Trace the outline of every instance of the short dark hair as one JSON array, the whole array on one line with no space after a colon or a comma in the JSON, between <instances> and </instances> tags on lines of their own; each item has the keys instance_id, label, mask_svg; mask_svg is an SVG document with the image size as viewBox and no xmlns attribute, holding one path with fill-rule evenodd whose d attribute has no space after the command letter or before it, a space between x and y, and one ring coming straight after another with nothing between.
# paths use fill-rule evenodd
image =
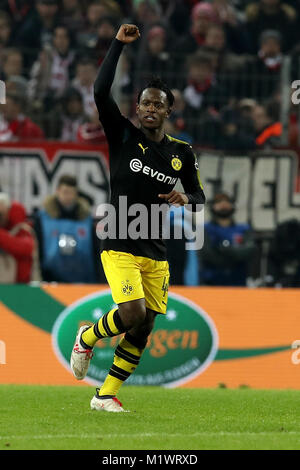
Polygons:
<instances>
[{"instance_id":1,"label":"short dark hair","mask_svg":"<svg viewBox=\"0 0 300 470\"><path fill-rule=\"evenodd\" d=\"M81 102L81 103L83 102L83 98L81 93L75 88L71 87L66 90L61 99L63 105L65 105L70 101L75 99L76 100Z\"/></svg>"},{"instance_id":2,"label":"short dark hair","mask_svg":"<svg viewBox=\"0 0 300 470\"><path fill-rule=\"evenodd\" d=\"M96 25L97 29L98 28L103 25L101 24L109 23L115 29L117 29L119 25L119 23L116 17L107 15L102 17L98 20L98 21Z\"/></svg>"},{"instance_id":3,"label":"short dark hair","mask_svg":"<svg viewBox=\"0 0 300 470\"><path fill-rule=\"evenodd\" d=\"M77 61L76 63L76 67L80 65L83 66L91 65L96 68L97 66L97 64L94 59L90 56L79 56Z\"/></svg>"},{"instance_id":4,"label":"short dark hair","mask_svg":"<svg viewBox=\"0 0 300 470\"><path fill-rule=\"evenodd\" d=\"M204 65L211 67L213 67L213 55L215 55L214 51L213 54L206 48L205 50L200 52L201 53L196 53L192 55L187 58L187 67L190 68L194 66L199 67L203 66Z\"/></svg>"},{"instance_id":5,"label":"short dark hair","mask_svg":"<svg viewBox=\"0 0 300 470\"><path fill-rule=\"evenodd\" d=\"M171 108L173 105L175 100L174 96L172 92L166 84L158 77L154 77L139 91L137 99L137 100L139 104L140 98L144 90L150 88L154 88L158 89L162 91L166 94L169 105Z\"/></svg>"},{"instance_id":6,"label":"short dark hair","mask_svg":"<svg viewBox=\"0 0 300 470\"><path fill-rule=\"evenodd\" d=\"M58 29L62 29L66 31L69 41L71 47L74 46L75 41L74 34L68 27L66 24L62 23L58 23L54 28L53 32L53 36L52 38L53 40L54 36Z\"/></svg>"},{"instance_id":7,"label":"short dark hair","mask_svg":"<svg viewBox=\"0 0 300 470\"><path fill-rule=\"evenodd\" d=\"M72 187L77 188L77 180L75 176L67 174L64 174L59 178L57 187L59 188L62 185L64 185Z\"/></svg>"},{"instance_id":8,"label":"short dark hair","mask_svg":"<svg viewBox=\"0 0 300 470\"><path fill-rule=\"evenodd\" d=\"M223 191L219 191L215 193L212 200L211 199L211 204L212 206L217 203L221 201L225 200L231 203L232 204L234 204L234 200L233 199L227 192Z\"/></svg>"},{"instance_id":9,"label":"short dark hair","mask_svg":"<svg viewBox=\"0 0 300 470\"><path fill-rule=\"evenodd\" d=\"M270 29L268 30L264 30L261 34L259 38L260 45L262 45L262 43L269 39L275 39L281 46L282 41L282 37L279 31L275 30L270 30Z\"/></svg>"}]
</instances>

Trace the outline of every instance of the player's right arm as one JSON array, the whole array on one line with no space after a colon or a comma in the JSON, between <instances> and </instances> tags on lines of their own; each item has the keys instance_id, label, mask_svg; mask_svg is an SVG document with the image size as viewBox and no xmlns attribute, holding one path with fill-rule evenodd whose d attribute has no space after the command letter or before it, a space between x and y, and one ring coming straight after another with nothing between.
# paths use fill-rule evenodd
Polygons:
<instances>
[{"instance_id":1,"label":"player's right arm","mask_svg":"<svg viewBox=\"0 0 300 470\"><path fill-rule=\"evenodd\" d=\"M99 69L94 85L94 95L95 101L99 114L100 121L101 121L107 136L111 133L115 135L118 127L122 121L122 116L117 105L114 100L111 94L111 88L115 75L117 64L123 48L125 44L128 44L136 40L140 35L137 25L123 24L120 28L107 53Z\"/></svg>"}]
</instances>

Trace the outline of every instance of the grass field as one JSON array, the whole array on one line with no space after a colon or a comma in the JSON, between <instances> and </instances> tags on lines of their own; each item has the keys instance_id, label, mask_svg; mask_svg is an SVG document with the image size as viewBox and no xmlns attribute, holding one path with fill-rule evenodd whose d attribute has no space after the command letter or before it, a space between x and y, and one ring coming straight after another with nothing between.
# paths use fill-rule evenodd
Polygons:
<instances>
[{"instance_id":1,"label":"grass field","mask_svg":"<svg viewBox=\"0 0 300 470\"><path fill-rule=\"evenodd\" d=\"M135 387L125 386L121 391L119 398L130 413L110 413L91 411L88 404L95 390L91 387L68 387L0 385L0 450L9 449L52 449L139 450L164 450L241 449L300 449L300 391L262 391L246 389L235 390L223 389L167 389L152 387Z\"/></svg>"}]
</instances>

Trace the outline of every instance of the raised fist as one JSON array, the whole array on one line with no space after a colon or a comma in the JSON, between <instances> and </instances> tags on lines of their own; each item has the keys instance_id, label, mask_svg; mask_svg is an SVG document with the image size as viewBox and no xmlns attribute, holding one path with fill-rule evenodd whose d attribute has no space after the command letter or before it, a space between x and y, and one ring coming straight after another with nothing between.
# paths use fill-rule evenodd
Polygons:
<instances>
[{"instance_id":1,"label":"raised fist","mask_svg":"<svg viewBox=\"0 0 300 470\"><path fill-rule=\"evenodd\" d=\"M128 24L122 24L115 38L126 44L133 42L140 37L140 33L138 28L136 25Z\"/></svg>"}]
</instances>

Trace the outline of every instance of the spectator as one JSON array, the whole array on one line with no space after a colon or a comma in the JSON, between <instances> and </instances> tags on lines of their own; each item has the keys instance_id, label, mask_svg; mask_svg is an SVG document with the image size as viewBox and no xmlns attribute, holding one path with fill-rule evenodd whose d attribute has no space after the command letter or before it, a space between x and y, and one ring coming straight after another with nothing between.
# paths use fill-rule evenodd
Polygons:
<instances>
[{"instance_id":1,"label":"spectator","mask_svg":"<svg viewBox=\"0 0 300 470\"><path fill-rule=\"evenodd\" d=\"M60 18L62 24L73 34L77 33L79 31L83 30L85 23L82 6L80 4L80 0L62 0L62 10Z\"/></svg>"},{"instance_id":2,"label":"spectator","mask_svg":"<svg viewBox=\"0 0 300 470\"><path fill-rule=\"evenodd\" d=\"M172 108L172 112L169 118L166 122L165 132L170 135L180 140L186 141L191 144L193 143L193 139L191 135L186 131L186 103L182 94L180 90L176 89L171 89L172 92L175 99L174 104Z\"/></svg>"},{"instance_id":3,"label":"spectator","mask_svg":"<svg viewBox=\"0 0 300 470\"><path fill-rule=\"evenodd\" d=\"M190 31L182 37L180 37L178 41L175 41L175 45L173 53L176 59L178 66L177 70L181 70L184 66L184 61L187 55L195 53L199 48L205 44L206 36L211 25L219 23L218 17L212 5L207 2L202 2L196 4L193 8L191 14L191 24Z\"/></svg>"},{"instance_id":4,"label":"spectator","mask_svg":"<svg viewBox=\"0 0 300 470\"><path fill-rule=\"evenodd\" d=\"M175 66L169 52L167 45L167 34L166 29L159 25L155 25L149 29L140 48L138 60L137 61L135 75L136 79L135 88L139 90L151 76L158 76L170 86L173 86L175 77Z\"/></svg>"},{"instance_id":5,"label":"spectator","mask_svg":"<svg viewBox=\"0 0 300 470\"><path fill-rule=\"evenodd\" d=\"M222 93L223 91L218 85L213 62L210 56L205 54L196 54L191 56L188 62L188 68L187 85L183 92L185 100L190 108L199 109L205 109L208 107L212 107L218 110L223 103L222 102L225 98Z\"/></svg>"},{"instance_id":6,"label":"spectator","mask_svg":"<svg viewBox=\"0 0 300 470\"><path fill-rule=\"evenodd\" d=\"M82 58L76 65L76 72L75 77L72 82L72 86L80 92L83 98L84 108L84 113L88 116L92 116L94 109L94 84L97 72L97 68L96 64L92 59L86 58L87 59Z\"/></svg>"},{"instance_id":7,"label":"spectator","mask_svg":"<svg viewBox=\"0 0 300 470\"><path fill-rule=\"evenodd\" d=\"M48 138L57 139L63 142L76 142L78 130L81 125L89 119L84 113L83 100L82 96L78 90L73 88L69 88L61 99L51 112L46 115L44 121L44 127Z\"/></svg>"},{"instance_id":8,"label":"spectator","mask_svg":"<svg viewBox=\"0 0 300 470\"><path fill-rule=\"evenodd\" d=\"M256 250L251 229L248 224L239 224L234 221L233 215L235 211L234 203L226 193L219 193L214 196L211 206L212 221L205 223L204 247L199 251L200 271L200 278L202 284L214 286L245 286L246 282L249 264Z\"/></svg>"},{"instance_id":9,"label":"spectator","mask_svg":"<svg viewBox=\"0 0 300 470\"><path fill-rule=\"evenodd\" d=\"M7 81L10 77L15 76L23 76L23 58L22 54L20 50L16 48L9 48L4 50L2 56L2 63L1 80Z\"/></svg>"},{"instance_id":10,"label":"spectator","mask_svg":"<svg viewBox=\"0 0 300 470\"><path fill-rule=\"evenodd\" d=\"M253 121L252 116L252 111L257 104L256 100L246 98L242 99L237 102L236 107L238 115L238 119L240 128L243 132L249 135L253 135L255 134Z\"/></svg>"},{"instance_id":11,"label":"spectator","mask_svg":"<svg viewBox=\"0 0 300 470\"><path fill-rule=\"evenodd\" d=\"M77 31L76 41L80 49L86 49L92 42L92 46L94 46L96 41L96 27L100 19L104 14L103 7L100 2L96 0L97 1L93 1L88 5L86 15L86 23L83 29Z\"/></svg>"},{"instance_id":12,"label":"spectator","mask_svg":"<svg viewBox=\"0 0 300 470\"><path fill-rule=\"evenodd\" d=\"M234 2L226 0L212 0L212 4L215 10L216 11L221 22L225 25L227 24L233 27L237 26L241 18L241 17L238 11L234 6Z\"/></svg>"},{"instance_id":13,"label":"spectator","mask_svg":"<svg viewBox=\"0 0 300 470\"><path fill-rule=\"evenodd\" d=\"M58 26L54 29L51 44L46 45L39 55L38 59L34 64L30 72L29 91L29 97L38 107L42 106L47 111L53 106L58 99L62 97L69 85L75 58L75 53L72 48L72 44L70 34L66 27L62 26Z\"/></svg>"},{"instance_id":14,"label":"spectator","mask_svg":"<svg viewBox=\"0 0 300 470\"><path fill-rule=\"evenodd\" d=\"M12 76L5 82L6 88L6 93L16 95L21 97L25 97L27 96L28 85L28 81L22 76ZM24 98L24 102L26 105L26 99Z\"/></svg>"},{"instance_id":15,"label":"spectator","mask_svg":"<svg viewBox=\"0 0 300 470\"><path fill-rule=\"evenodd\" d=\"M215 52L217 55L217 69L218 73L231 72L236 72L243 63L243 59L239 56L231 52L228 48L227 40L225 31L223 26L219 24L214 24L209 27L207 32L204 44L205 50Z\"/></svg>"},{"instance_id":16,"label":"spectator","mask_svg":"<svg viewBox=\"0 0 300 470\"><path fill-rule=\"evenodd\" d=\"M156 0L133 0L133 4L132 8L133 8L132 16L133 14L132 23L138 26L142 36L151 25L159 23L161 19L161 10L159 2Z\"/></svg>"},{"instance_id":17,"label":"spectator","mask_svg":"<svg viewBox=\"0 0 300 470\"><path fill-rule=\"evenodd\" d=\"M186 244L191 242L193 240L196 228L193 219L193 213L185 208L172 206L169 211L165 222L171 233L166 237L167 255L170 271L170 285L199 285L197 252L196 250L186 249Z\"/></svg>"},{"instance_id":18,"label":"spectator","mask_svg":"<svg viewBox=\"0 0 300 470\"><path fill-rule=\"evenodd\" d=\"M296 44L298 35L297 28L297 11L290 5L279 0L260 0L257 2L249 4L246 8L246 15L247 21L246 26L249 36L249 43L252 47L251 52L255 54L259 51L259 39L263 31L268 30L275 30L280 33L283 41L282 48L283 52L286 53Z\"/></svg>"},{"instance_id":19,"label":"spectator","mask_svg":"<svg viewBox=\"0 0 300 470\"><path fill-rule=\"evenodd\" d=\"M165 133L179 140L181 140L190 144L194 143L193 142L193 139L191 135L177 127L176 122L169 120L168 119L165 123Z\"/></svg>"},{"instance_id":20,"label":"spectator","mask_svg":"<svg viewBox=\"0 0 300 470\"><path fill-rule=\"evenodd\" d=\"M240 74L245 62L244 56L235 54L229 50L226 34L224 28L221 24L214 24L209 27L206 35L205 42L201 49L205 53L209 54L212 58L214 62L215 70L220 82L229 97L236 98L240 85Z\"/></svg>"},{"instance_id":21,"label":"spectator","mask_svg":"<svg viewBox=\"0 0 300 470\"><path fill-rule=\"evenodd\" d=\"M212 5L218 17L220 23L223 26L225 33L227 39L226 39L229 49L238 54L243 53L247 51L249 46L248 43L248 39L244 31L242 16L238 13L237 9L233 6L233 2L228 0L212 0Z\"/></svg>"},{"instance_id":22,"label":"spectator","mask_svg":"<svg viewBox=\"0 0 300 470\"><path fill-rule=\"evenodd\" d=\"M9 1L5 1L5 8L11 19L14 25L15 29L20 28L23 23L28 16L32 11L34 3L34 0L7 0Z\"/></svg>"},{"instance_id":23,"label":"spectator","mask_svg":"<svg viewBox=\"0 0 300 470\"><path fill-rule=\"evenodd\" d=\"M102 62L110 46L112 41L115 37L118 29L118 24L114 17L104 17L100 19L97 25L97 29L96 42L94 46L93 55L99 66Z\"/></svg>"},{"instance_id":24,"label":"spectator","mask_svg":"<svg viewBox=\"0 0 300 470\"><path fill-rule=\"evenodd\" d=\"M25 47L24 53L26 66L30 68L36 58L39 50L47 44L50 44L53 36L54 29L58 22L59 0L36 0L35 9L27 16L25 21L17 32L15 40L18 47Z\"/></svg>"},{"instance_id":25,"label":"spectator","mask_svg":"<svg viewBox=\"0 0 300 470\"><path fill-rule=\"evenodd\" d=\"M97 145L106 143L106 137L102 125L99 120L99 114L95 105L94 109L94 113L91 115L89 121L85 122L78 126L77 135L76 134L77 141L81 143L85 143Z\"/></svg>"},{"instance_id":26,"label":"spectator","mask_svg":"<svg viewBox=\"0 0 300 470\"><path fill-rule=\"evenodd\" d=\"M215 75L215 69L211 57L205 54L194 54L188 61L188 68L187 85L184 89L183 93L187 106L187 119L188 123L187 132L191 134L193 138L196 142L203 142L202 137L206 138L207 131L211 134L211 138L214 139L212 126L220 108L227 100L224 89L220 86ZM203 118L207 122L203 126Z\"/></svg>"},{"instance_id":27,"label":"spectator","mask_svg":"<svg viewBox=\"0 0 300 470\"><path fill-rule=\"evenodd\" d=\"M10 47L14 44L13 43L12 22L8 14L4 11L0 10L0 62L2 62L2 51L9 47Z\"/></svg>"},{"instance_id":28,"label":"spectator","mask_svg":"<svg viewBox=\"0 0 300 470\"><path fill-rule=\"evenodd\" d=\"M178 89L173 89L171 90L173 94L174 98L174 103L172 108L171 119L176 121L179 120L185 121L178 125L183 128L185 127L186 113L186 103L183 96L182 92Z\"/></svg>"},{"instance_id":29,"label":"spectator","mask_svg":"<svg viewBox=\"0 0 300 470\"><path fill-rule=\"evenodd\" d=\"M166 24L171 28L172 32L178 36L182 36L187 33L190 21L189 16L189 9L187 5L181 0L160 0L161 17L165 19Z\"/></svg>"},{"instance_id":30,"label":"spectator","mask_svg":"<svg viewBox=\"0 0 300 470\"><path fill-rule=\"evenodd\" d=\"M219 24L212 24L208 29L205 37L204 44L205 46L209 47L218 52L222 52L225 50L226 44L226 35L223 26Z\"/></svg>"},{"instance_id":31,"label":"spectator","mask_svg":"<svg viewBox=\"0 0 300 470\"><path fill-rule=\"evenodd\" d=\"M26 215L24 207L18 202L14 201L11 202L9 196L5 193L0 193L0 283L27 283L33 280L39 280L39 271L37 254L37 248L34 235L30 225L26 223Z\"/></svg>"},{"instance_id":32,"label":"spectator","mask_svg":"<svg viewBox=\"0 0 300 470\"><path fill-rule=\"evenodd\" d=\"M24 114L24 97L20 97L19 95L11 93L7 93L6 98L6 104L1 105L0 124L0 142L30 141L39 140L44 138L44 133L29 117Z\"/></svg>"},{"instance_id":33,"label":"spectator","mask_svg":"<svg viewBox=\"0 0 300 470\"><path fill-rule=\"evenodd\" d=\"M256 138L255 140L257 148L262 149L268 149L273 148L280 145L280 141L282 133L282 126L279 120L279 111L277 103L270 102L267 106L257 104L257 105L253 107L251 114L256 134Z\"/></svg>"},{"instance_id":34,"label":"spectator","mask_svg":"<svg viewBox=\"0 0 300 470\"><path fill-rule=\"evenodd\" d=\"M119 7L121 14L122 17L123 15L123 18L129 18L132 12L132 0L115 0L115 3L117 3Z\"/></svg>"},{"instance_id":35,"label":"spectator","mask_svg":"<svg viewBox=\"0 0 300 470\"><path fill-rule=\"evenodd\" d=\"M243 128L242 123L242 119L238 111L238 109L234 109L230 107L225 107L222 111L220 116L221 120L220 132L217 133L216 148L226 152L227 151L237 151L235 152L244 151L255 150L256 147L254 131L252 128L252 132Z\"/></svg>"},{"instance_id":36,"label":"spectator","mask_svg":"<svg viewBox=\"0 0 300 470\"><path fill-rule=\"evenodd\" d=\"M121 101L124 100L129 102L132 101L132 97L134 90L133 64L134 59L128 50L123 52L121 58L119 72L118 70L119 76L119 87L121 94L119 106L123 107ZM134 103L131 103L131 107L132 105Z\"/></svg>"},{"instance_id":37,"label":"spectator","mask_svg":"<svg viewBox=\"0 0 300 470\"><path fill-rule=\"evenodd\" d=\"M240 89L241 89L240 96L251 98L261 101L268 99L274 94L279 87L280 82L281 68L283 57L281 49L281 36L277 31L267 30L261 34L260 41L260 47L256 58L247 60L245 64L244 70L241 70Z\"/></svg>"},{"instance_id":38,"label":"spectator","mask_svg":"<svg viewBox=\"0 0 300 470\"><path fill-rule=\"evenodd\" d=\"M45 201L43 207L37 214L34 227L39 241L39 251L43 281L50 281L73 283L97 283L96 263L100 265L97 254L97 242L89 206L85 200L79 196L76 178L70 175L63 175L59 180L55 194L48 197Z\"/></svg>"},{"instance_id":39,"label":"spectator","mask_svg":"<svg viewBox=\"0 0 300 470\"><path fill-rule=\"evenodd\" d=\"M121 17L119 5L113 0L93 0L88 6L87 11L85 28L77 33L77 41L80 49L88 49L95 46L97 41L98 37L97 31L100 20L105 17L113 17L117 22Z\"/></svg>"},{"instance_id":40,"label":"spectator","mask_svg":"<svg viewBox=\"0 0 300 470\"><path fill-rule=\"evenodd\" d=\"M269 285L274 285L284 287L300 287L300 225L299 221L295 219L291 219L278 225L275 231L273 240L271 242L268 257L268 275Z\"/></svg>"},{"instance_id":41,"label":"spectator","mask_svg":"<svg viewBox=\"0 0 300 470\"><path fill-rule=\"evenodd\" d=\"M95 2L92 0L91 4L96 4L100 5L101 9L98 8L98 18L97 22L103 17L113 17L117 20L121 20L122 10L120 4L115 0L96 0ZM125 2L120 2L123 3Z\"/></svg>"}]
</instances>

